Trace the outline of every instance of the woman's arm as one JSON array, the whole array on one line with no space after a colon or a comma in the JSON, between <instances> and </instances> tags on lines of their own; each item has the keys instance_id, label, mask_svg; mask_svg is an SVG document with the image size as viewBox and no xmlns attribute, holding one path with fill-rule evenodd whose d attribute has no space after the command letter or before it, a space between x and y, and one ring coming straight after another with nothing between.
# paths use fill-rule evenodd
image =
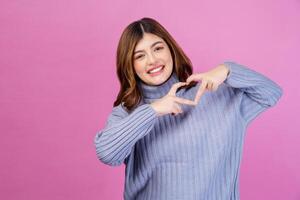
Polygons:
<instances>
[{"instance_id":1,"label":"woman's arm","mask_svg":"<svg viewBox=\"0 0 300 200\"><path fill-rule=\"evenodd\" d=\"M282 96L283 92L282 88L276 83L265 76L247 67L231 61L227 61L223 63L229 70L227 78L224 83L234 88L238 88L239 91L243 93L242 97L241 106L241 112L242 116L245 120L247 124L254 119L258 114L270 107L274 106L280 98Z\"/></svg>"},{"instance_id":2,"label":"woman's arm","mask_svg":"<svg viewBox=\"0 0 300 200\"><path fill-rule=\"evenodd\" d=\"M137 141L148 133L153 127L157 118L157 115L154 109L148 104L144 104L139 106L129 114L124 110L120 104L112 109L112 111L108 118L108 119L104 128L98 131L94 139L94 143L96 148L97 157L105 164L113 166L121 165L124 161L126 157L130 154L132 148Z\"/></svg>"}]
</instances>

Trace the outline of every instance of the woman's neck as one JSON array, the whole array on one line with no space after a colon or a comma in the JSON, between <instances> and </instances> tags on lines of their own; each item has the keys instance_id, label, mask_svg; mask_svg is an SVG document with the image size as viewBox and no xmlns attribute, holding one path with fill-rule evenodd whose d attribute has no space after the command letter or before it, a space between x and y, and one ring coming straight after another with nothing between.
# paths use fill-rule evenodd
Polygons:
<instances>
[{"instance_id":1,"label":"woman's neck","mask_svg":"<svg viewBox=\"0 0 300 200\"><path fill-rule=\"evenodd\" d=\"M171 88L173 84L174 84L180 81L179 80L175 72L173 71L169 78L163 83L159 85L149 85L145 83L140 80L138 82L138 87L139 87L144 99L157 99L161 98L167 94Z\"/></svg>"}]
</instances>

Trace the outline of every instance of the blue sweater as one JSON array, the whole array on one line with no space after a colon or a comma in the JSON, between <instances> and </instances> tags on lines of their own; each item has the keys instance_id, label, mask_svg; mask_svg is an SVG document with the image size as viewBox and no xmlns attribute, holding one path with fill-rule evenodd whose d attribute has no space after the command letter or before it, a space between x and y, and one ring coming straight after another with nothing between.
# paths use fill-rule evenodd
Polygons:
<instances>
[{"instance_id":1,"label":"blue sweater","mask_svg":"<svg viewBox=\"0 0 300 200\"><path fill-rule=\"evenodd\" d=\"M242 65L229 61L223 62L229 69L228 78L218 87L218 91L206 91L196 106L181 105L183 113L175 116L171 115L158 116L153 108L148 104L167 94L173 84L179 81L174 72L166 82L158 86L152 86L137 82L143 94L143 100L136 109L129 113L120 105L113 107L105 126L97 132L94 140L97 156L103 163L113 166L117 166L123 163L126 165L125 175L124 200L240 200L239 189L239 173L246 127L259 114L268 108L274 106L282 95L281 87L263 75ZM201 82L189 89L181 89L177 91L176 96L193 100Z\"/></svg>"}]
</instances>

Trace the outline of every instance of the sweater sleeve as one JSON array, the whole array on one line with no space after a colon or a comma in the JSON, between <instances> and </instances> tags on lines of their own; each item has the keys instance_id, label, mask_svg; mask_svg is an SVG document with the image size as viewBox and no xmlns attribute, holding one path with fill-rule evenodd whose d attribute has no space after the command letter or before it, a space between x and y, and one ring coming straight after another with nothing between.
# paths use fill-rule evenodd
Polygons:
<instances>
[{"instance_id":1,"label":"sweater sleeve","mask_svg":"<svg viewBox=\"0 0 300 200\"><path fill-rule=\"evenodd\" d=\"M130 154L132 148L137 141L148 133L153 127L157 118L156 111L148 104L143 104L134 109L130 114L122 108L121 103L117 106L113 107L112 111L109 116L104 127L100 130L98 130L94 139L94 142L98 159L105 164L112 166L117 166L122 164L127 156Z\"/></svg>"},{"instance_id":2,"label":"sweater sleeve","mask_svg":"<svg viewBox=\"0 0 300 200\"><path fill-rule=\"evenodd\" d=\"M276 83L265 76L247 67L237 63L229 61L222 63L229 68L229 73L224 83L234 88L242 93L242 97L240 107L240 112L242 116L246 123L250 122L259 114L268 108L274 106L283 94L282 88Z\"/></svg>"}]
</instances>

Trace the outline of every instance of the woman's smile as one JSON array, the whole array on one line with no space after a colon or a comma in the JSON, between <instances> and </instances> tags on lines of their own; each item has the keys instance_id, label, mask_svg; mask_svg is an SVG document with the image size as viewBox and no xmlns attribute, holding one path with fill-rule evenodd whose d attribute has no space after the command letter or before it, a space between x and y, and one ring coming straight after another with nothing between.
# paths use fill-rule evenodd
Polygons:
<instances>
[{"instance_id":1,"label":"woman's smile","mask_svg":"<svg viewBox=\"0 0 300 200\"><path fill-rule=\"evenodd\" d=\"M163 72L164 68L164 65L159 66L161 67L157 67L153 69L148 71L148 74L153 77L159 75Z\"/></svg>"}]
</instances>

